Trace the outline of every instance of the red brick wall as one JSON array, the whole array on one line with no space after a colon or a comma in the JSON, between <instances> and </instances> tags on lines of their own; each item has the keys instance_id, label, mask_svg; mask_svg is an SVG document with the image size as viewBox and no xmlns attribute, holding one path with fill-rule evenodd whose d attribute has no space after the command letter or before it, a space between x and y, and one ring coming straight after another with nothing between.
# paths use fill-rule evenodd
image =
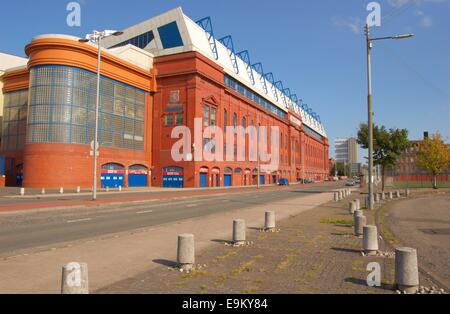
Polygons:
<instances>
[{"instance_id":1,"label":"red brick wall","mask_svg":"<svg viewBox=\"0 0 450 314\"><path fill-rule=\"evenodd\" d=\"M205 167L209 169L208 186L215 186L215 175L210 172L214 167L219 169L219 185L223 186L224 168L228 167L234 170L238 168L242 169L242 174L233 174L232 179L233 185L243 185L245 168L253 171L256 167L256 162L172 162L170 150L177 139L171 139L171 132L174 127L164 126L165 107L169 103L171 91L179 91L180 95L179 103L184 105L183 109L184 122L191 130L193 138L194 118L203 118L203 105L207 103L217 109L217 125L223 129L224 110L227 109L227 126L232 125L233 112L237 114L238 125L241 125L242 118L246 117L247 127L253 119L254 125L258 122L256 116L259 115L259 121L262 126L278 126L283 137L283 145L281 149L280 171L277 177L286 177L292 182L302 177L304 172L305 178L323 179L328 174L328 142L322 143L304 133L300 128L290 126L287 120L280 119L224 85L224 71L215 64L199 54L194 52L176 55L155 58L155 67L157 71L158 93L155 97L154 115L153 154L153 164L155 168L153 184L158 186L162 185L162 171L163 167L176 166L184 168L185 187L198 187L200 183L200 168ZM296 145L301 147L302 137L304 141L303 148L296 153L293 151ZM265 174L265 181L272 183L272 174ZM302 169L302 157L306 166ZM248 144L246 149L247 157L249 152ZM247 178L249 184L252 178ZM270 141L267 148L270 149Z\"/></svg>"}]
</instances>

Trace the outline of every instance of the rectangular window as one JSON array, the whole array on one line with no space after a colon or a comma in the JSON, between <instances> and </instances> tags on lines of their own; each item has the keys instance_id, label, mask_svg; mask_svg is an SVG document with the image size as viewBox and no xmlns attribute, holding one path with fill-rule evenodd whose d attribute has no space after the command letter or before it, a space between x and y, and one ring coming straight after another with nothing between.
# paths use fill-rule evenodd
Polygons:
<instances>
[{"instance_id":1,"label":"rectangular window","mask_svg":"<svg viewBox=\"0 0 450 314\"><path fill-rule=\"evenodd\" d=\"M166 115L165 118L165 126L173 126L174 121L173 116L174 115L168 114L170 115Z\"/></svg>"},{"instance_id":2,"label":"rectangular window","mask_svg":"<svg viewBox=\"0 0 450 314\"><path fill-rule=\"evenodd\" d=\"M183 42L176 22L175 21L173 22L165 25L158 28L158 30L161 40L164 49L167 49L176 47L183 46Z\"/></svg>"},{"instance_id":3,"label":"rectangular window","mask_svg":"<svg viewBox=\"0 0 450 314\"><path fill-rule=\"evenodd\" d=\"M211 108L211 112L210 125L212 126L216 126L216 111L218 111L214 108Z\"/></svg>"},{"instance_id":4,"label":"rectangular window","mask_svg":"<svg viewBox=\"0 0 450 314\"><path fill-rule=\"evenodd\" d=\"M183 114L181 113L177 113L176 116L176 125L183 125Z\"/></svg>"},{"instance_id":5,"label":"rectangular window","mask_svg":"<svg viewBox=\"0 0 450 314\"><path fill-rule=\"evenodd\" d=\"M203 123L205 128L209 126L209 107L208 105L204 105L204 110Z\"/></svg>"}]
</instances>

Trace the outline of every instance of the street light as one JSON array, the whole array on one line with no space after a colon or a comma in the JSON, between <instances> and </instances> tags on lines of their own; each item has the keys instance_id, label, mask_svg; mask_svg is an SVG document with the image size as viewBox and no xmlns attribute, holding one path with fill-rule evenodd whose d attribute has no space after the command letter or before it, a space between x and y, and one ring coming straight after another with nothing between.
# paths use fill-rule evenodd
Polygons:
<instances>
[{"instance_id":1,"label":"street light","mask_svg":"<svg viewBox=\"0 0 450 314\"><path fill-rule=\"evenodd\" d=\"M101 67L101 40L107 37L114 36L119 36L123 34L123 32L111 30L106 30L101 32L95 31L91 34L85 35L87 36L83 39L78 40L83 43L89 43L87 42L97 43L98 49L97 72L96 110L95 113L95 129L93 145L93 184L92 199L95 201L97 198L97 161L98 139L98 121L99 111L100 89Z\"/></svg>"},{"instance_id":2,"label":"street light","mask_svg":"<svg viewBox=\"0 0 450 314\"><path fill-rule=\"evenodd\" d=\"M370 28L366 23L365 30L366 39L367 55L367 69L368 91L368 138L369 136L368 143L368 172L369 178L368 182L369 186L368 193L369 191L369 209L372 210L374 209L373 191L373 122L372 99L372 81L371 54L371 50L373 46L372 42L381 40L390 39L394 40L411 38L415 35L411 34L407 34L392 36L373 38L370 37Z\"/></svg>"}]
</instances>

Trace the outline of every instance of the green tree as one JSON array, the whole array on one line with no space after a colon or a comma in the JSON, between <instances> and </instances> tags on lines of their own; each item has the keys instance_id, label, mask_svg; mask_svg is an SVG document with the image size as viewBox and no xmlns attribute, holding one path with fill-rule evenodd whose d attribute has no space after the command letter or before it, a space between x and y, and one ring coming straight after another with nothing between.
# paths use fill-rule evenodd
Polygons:
<instances>
[{"instance_id":1,"label":"green tree","mask_svg":"<svg viewBox=\"0 0 450 314\"><path fill-rule=\"evenodd\" d=\"M411 145L408 139L408 129L391 129L387 130L385 126L381 126L374 125L373 130L373 155L374 165L380 165L382 173L382 189L384 192L385 184L385 172L387 168L395 166L401 153ZM361 124L358 133L358 142L364 149L368 149L368 128L367 124Z\"/></svg>"},{"instance_id":2,"label":"green tree","mask_svg":"<svg viewBox=\"0 0 450 314\"><path fill-rule=\"evenodd\" d=\"M449 146L445 144L440 134L436 133L422 141L419 147L419 151L417 157L417 165L422 169L430 171L432 174L432 180L433 188L437 190L437 176L450 166L450 150Z\"/></svg>"},{"instance_id":3,"label":"green tree","mask_svg":"<svg viewBox=\"0 0 450 314\"><path fill-rule=\"evenodd\" d=\"M349 176L350 172L351 169L349 164L345 164L341 162L337 162L332 168L330 172L331 175L334 176L336 172L335 172L337 169L337 175L340 176Z\"/></svg>"}]
</instances>

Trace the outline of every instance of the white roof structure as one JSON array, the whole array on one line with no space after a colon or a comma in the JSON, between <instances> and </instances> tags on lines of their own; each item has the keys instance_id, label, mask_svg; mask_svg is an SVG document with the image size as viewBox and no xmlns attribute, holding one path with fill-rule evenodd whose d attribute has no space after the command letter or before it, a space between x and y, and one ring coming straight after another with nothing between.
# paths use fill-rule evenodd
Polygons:
<instances>
[{"instance_id":1,"label":"white roof structure","mask_svg":"<svg viewBox=\"0 0 450 314\"><path fill-rule=\"evenodd\" d=\"M292 95L289 89L285 89L280 81L275 83L272 74L263 72L262 63L252 64L247 50L238 54L234 49L231 35L220 39L215 38L210 17L195 22L185 15L179 6L172 10L128 28L123 31L123 35L104 39L103 46L113 48L132 43L151 53L156 57L193 51L199 52L223 68L225 73L275 105L284 112L294 111L301 116L304 124L322 136L327 137L325 130L318 116L298 99L296 95ZM168 38L167 29L176 25L179 30L169 30L170 35L175 34L175 38Z\"/></svg>"},{"instance_id":2,"label":"white roof structure","mask_svg":"<svg viewBox=\"0 0 450 314\"><path fill-rule=\"evenodd\" d=\"M7 70L25 66L28 63L28 59L9 54L4 53L0 52L0 72L4 72Z\"/></svg>"}]
</instances>

